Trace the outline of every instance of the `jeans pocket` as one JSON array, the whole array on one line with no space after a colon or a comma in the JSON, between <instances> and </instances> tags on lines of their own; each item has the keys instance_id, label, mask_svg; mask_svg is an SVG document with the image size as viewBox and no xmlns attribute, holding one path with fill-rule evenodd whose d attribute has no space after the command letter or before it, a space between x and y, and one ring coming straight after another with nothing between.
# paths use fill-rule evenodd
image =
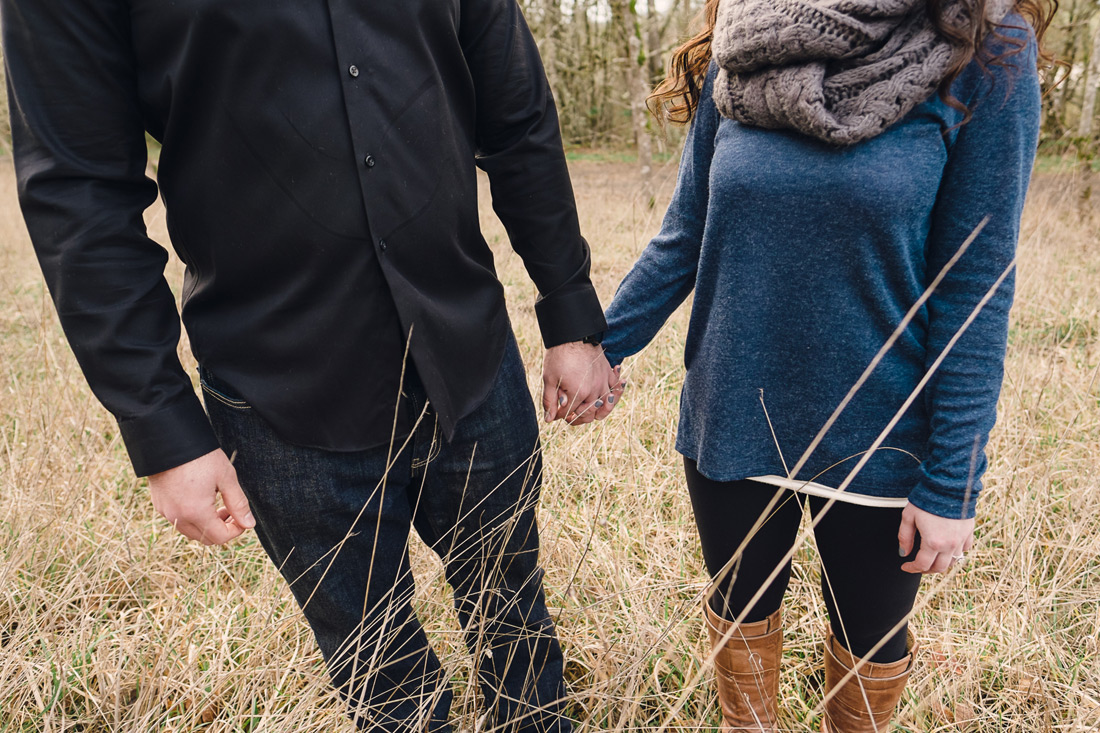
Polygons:
<instances>
[{"instance_id":1,"label":"jeans pocket","mask_svg":"<svg viewBox=\"0 0 1100 733\"><path fill-rule=\"evenodd\" d=\"M251 410L251 405L235 394L234 390L219 379L205 367L200 367L199 372L201 389L205 395L232 409L243 411Z\"/></svg>"}]
</instances>

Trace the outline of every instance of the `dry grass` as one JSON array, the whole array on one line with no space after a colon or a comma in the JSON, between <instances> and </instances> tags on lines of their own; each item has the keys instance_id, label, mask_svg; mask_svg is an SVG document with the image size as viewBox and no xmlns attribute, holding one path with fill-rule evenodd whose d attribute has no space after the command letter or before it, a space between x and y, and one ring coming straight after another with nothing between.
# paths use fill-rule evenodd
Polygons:
<instances>
[{"instance_id":1,"label":"dry grass","mask_svg":"<svg viewBox=\"0 0 1100 733\"><path fill-rule=\"evenodd\" d=\"M0 731L350 731L295 604L253 537L226 548L205 549L185 541L155 516L141 483L132 478L114 423L91 397L60 334L18 216L10 166L0 168ZM1100 244L1100 213L1082 195L1088 183L1063 173L1038 179L1026 215L1008 371L973 558L959 573L925 581L915 628L925 650L898 718L898 729L918 731L1100 731ZM630 362L628 398L608 422L574 432L555 425L544 431L548 472L541 513L548 592L567 656L572 712L585 730L714 729L717 718L698 608L705 581L691 513L673 444L686 319L682 310L644 353ZM588 163L574 166L584 228L595 247L595 280L605 300L657 226L675 171L663 169L651 207L626 166ZM789 622L781 693L784 725L791 730L813 730L822 674L819 641L824 618L812 545L800 549L785 614ZM455 681L458 729L473 730L477 713L468 666L437 559L419 544L414 550L418 607ZM496 252L533 388L538 384L539 340L531 306L534 292L495 221L487 215L486 232ZM150 227L164 242L162 213L151 211Z\"/></svg>"}]
</instances>

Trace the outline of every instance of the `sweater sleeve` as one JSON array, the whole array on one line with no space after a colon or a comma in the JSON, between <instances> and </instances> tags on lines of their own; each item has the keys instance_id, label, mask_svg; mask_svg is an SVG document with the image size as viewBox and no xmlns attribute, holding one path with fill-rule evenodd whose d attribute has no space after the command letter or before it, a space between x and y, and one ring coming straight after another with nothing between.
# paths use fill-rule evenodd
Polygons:
<instances>
[{"instance_id":1,"label":"sweater sleeve","mask_svg":"<svg viewBox=\"0 0 1100 733\"><path fill-rule=\"evenodd\" d=\"M690 128L680 162L677 185L659 233L648 245L619 287L607 312L608 331L603 343L609 361L615 365L644 348L693 289L708 209L710 167L720 115L712 99L715 68L712 64L702 89L699 106Z\"/></svg>"},{"instance_id":2,"label":"sweater sleeve","mask_svg":"<svg viewBox=\"0 0 1100 733\"><path fill-rule=\"evenodd\" d=\"M984 220L984 226L969 247L951 267L928 301L928 329L926 368L932 373L924 394L930 417L930 433L920 479L908 498L915 506L942 517L972 518L987 462L984 450L994 423L1004 368L1009 313L1014 293L1014 262L1022 210L1034 160L1039 131L1040 103L1035 40L1022 30L1008 30L1005 35L1027 47L1005 59L1003 65L990 64L987 75L973 64L969 70L975 92L967 102L973 118L959 129L949 152L926 247L926 278L930 284Z\"/></svg>"}]
</instances>

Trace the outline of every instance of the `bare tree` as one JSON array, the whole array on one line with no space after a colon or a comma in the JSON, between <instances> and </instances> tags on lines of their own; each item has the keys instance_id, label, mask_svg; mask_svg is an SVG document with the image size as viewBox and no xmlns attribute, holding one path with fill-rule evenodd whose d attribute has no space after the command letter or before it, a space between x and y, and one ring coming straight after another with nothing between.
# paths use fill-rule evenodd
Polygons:
<instances>
[{"instance_id":1,"label":"bare tree","mask_svg":"<svg viewBox=\"0 0 1100 733\"><path fill-rule=\"evenodd\" d=\"M636 0L611 0L612 23L615 28L623 57L625 95L628 101L633 132L633 142L638 155L639 170L643 178L648 179L652 170L653 154L652 138L649 129L646 101L650 92L648 51L642 27L642 20Z\"/></svg>"},{"instance_id":2,"label":"bare tree","mask_svg":"<svg viewBox=\"0 0 1100 733\"><path fill-rule=\"evenodd\" d=\"M638 0L519 0L540 46L549 81L558 104L563 136L568 145L636 150L643 173L652 164L656 142L645 105L645 99L664 74L669 55L694 30L692 24L704 8L704 0ZM1044 102L1043 139L1056 150L1063 143L1100 151L1100 122L1096 121L1100 78L1100 0L1063 0L1045 42L1061 63L1057 72L1043 75ZM7 116L0 108L0 155L10 139L6 127ZM0 83L0 106L6 107L3 88ZM670 130L674 140L680 133Z\"/></svg>"},{"instance_id":3,"label":"bare tree","mask_svg":"<svg viewBox=\"0 0 1100 733\"><path fill-rule=\"evenodd\" d=\"M1092 33L1087 70L1083 84L1084 88L1077 136L1083 140L1090 140L1092 136L1093 125L1096 114L1096 105L1097 93L1100 88L1100 22L1095 22Z\"/></svg>"}]
</instances>

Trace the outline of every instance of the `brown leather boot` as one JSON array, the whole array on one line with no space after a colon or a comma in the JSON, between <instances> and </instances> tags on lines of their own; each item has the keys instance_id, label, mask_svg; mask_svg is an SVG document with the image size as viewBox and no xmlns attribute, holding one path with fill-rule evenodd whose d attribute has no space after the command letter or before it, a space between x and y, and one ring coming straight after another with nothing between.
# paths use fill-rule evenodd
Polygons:
<instances>
[{"instance_id":1,"label":"brown leather boot","mask_svg":"<svg viewBox=\"0 0 1100 733\"><path fill-rule=\"evenodd\" d=\"M907 640L908 654L897 662L883 664L868 662L859 667L857 673L841 684L834 695L826 701L821 728L822 733L885 733L909 677L917 646L911 631ZM828 695L859 662L835 637L828 628L825 643L825 688Z\"/></svg>"},{"instance_id":2,"label":"brown leather boot","mask_svg":"<svg viewBox=\"0 0 1100 733\"><path fill-rule=\"evenodd\" d=\"M708 633L712 647L716 649L715 664L718 694L723 716L722 733L775 733L777 729L777 703L779 668L782 651L781 614L778 610L763 621L741 624L730 632L733 623L720 617L705 603Z\"/></svg>"}]
</instances>

